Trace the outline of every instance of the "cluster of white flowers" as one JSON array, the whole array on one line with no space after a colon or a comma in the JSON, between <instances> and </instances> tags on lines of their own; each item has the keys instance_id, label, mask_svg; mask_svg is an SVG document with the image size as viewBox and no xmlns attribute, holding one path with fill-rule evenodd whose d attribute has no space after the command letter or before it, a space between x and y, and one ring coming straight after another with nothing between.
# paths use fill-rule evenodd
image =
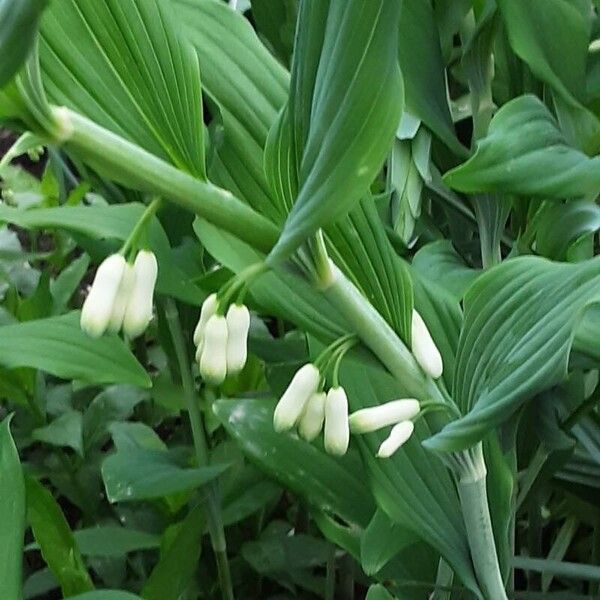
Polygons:
<instances>
[{"instance_id":1,"label":"cluster of white flowers","mask_svg":"<svg viewBox=\"0 0 600 600\"><path fill-rule=\"evenodd\" d=\"M412 420L420 413L420 403L415 399L399 399L376 406L359 410L353 413L349 418L350 429L353 434L360 434L369 433L393 425L389 435L380 445L377 456L381 458L389 458L410 438L414 430L414 424Z\"/></svg>"},{"instance_id":2,"label":"cluster of white flowers","mask_svg":"<svg viewBox=\"0 0 600 600\"><path fill-rule=\"evenodd\" d=\"M279 432L287 431L297 426L300 436L309 441L314 440L324 428L324 447L327 452L334 455L344 455L348 448L350 432L348 420L348 403L345 390L340 386L333 387L326 393L321 390L321 374L318 368L312 363L308 363L298 370L278 403L274 413L274 429Z\"/></svg>"},{"instance_id":3,"label":"cluster of white flowers","mask_svg":"<svg viewBox=\"0 0 600 600\"><path fill-rule=\"evenodd\" d=\"M115 334L122 329L126 336L132 339L142 334L151 320L153 311L153 296L158 270L157 259L151 251L141 250L137 255L133 264L129 264L122 254L114 254L106 258L99 267L88 295L82 309L80 323L82 330L92 337L99 337L107 331Z\"/></svg>"},{"instance_id":4,"label":"cluster of white flowers","mask_svg":"<svg viewBox=\"0 0 600 600\"><path fill-rule=\"evenodd\" d=\"M248 308L242 304L231 304L225 314L220 314L217 294L213 294L207 297L202 306L199 320L194 332L193 341L197 348L196 355L202 377L213 385L219 385L229 376L237 374L244 368L247 358L247 344L250 321L250 314Z\"/></svg>"},{"instance_id":5,"label":"cluster of white flowers","mask_svg":"<svg viewBox=\"0 0 600 600\"><path fill-rule=\"evenodd\" d=\"M443 374L443 364L441 355L425 323L419 313L413 309L412 316L411 334L412 342L412 352L414 357L425 373L434 379L438 379Z\"/></svg>"}]
</instances>

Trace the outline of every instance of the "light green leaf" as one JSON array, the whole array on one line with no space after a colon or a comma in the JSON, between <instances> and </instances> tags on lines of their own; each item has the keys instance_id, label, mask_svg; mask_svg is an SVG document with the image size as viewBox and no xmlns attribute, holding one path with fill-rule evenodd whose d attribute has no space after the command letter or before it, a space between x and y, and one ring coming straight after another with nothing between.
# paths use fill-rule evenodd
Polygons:
<instances>
[{"instance_id":1,"label":"light green leaf","mask_svg":"<svg viewBox=\"0 0 600 600\"><path fill-rule=\"evenodd\" d=\"M28 477L26 481L27 509L27 519L32 528L35 539L41 550L44 559L58 581L65 597L93 589L93 585L68 524L58 504L49 491L40 482Z\"/></svg>"},{"instance_id":2,"label":"light green leaf","mask_svg":"<svg viewBox=\"0 0 600 600\"><path fill-rule=\"evenodd\" d=\"M303 497L311 504L324 511L337 515L348 523L366 527L374 511L373 501L361 473L361 468L355 457L349 456L340 459L327 455L323 451L291 434L279 434L274 431L272 423L274 403L267 401L242 399L244 400L219 400L214 406L215 413L249 458L281 483Z\"/></svg>"},{"instance_id":3,"label":"light green leaf","mask_svg":"<svg viewBox=\"0 0 600 600\"><path fill-rule=\"evenodd\" d=\"M79 411L69 410L54 420L49 424L43 427L35 429L32 433L32 439L59 447L70 447L81 456L83 455L82 424L82 415Z\"/></svg>"},{"instance_id":4,"label":"light green leaf","mask_svg":"<svg viewBox=\"0 0 600 600\"><path fill-rule=\"evenodd\" d=\"M0 0L0 54L3 58L0 64L0 89L8 82L18 70L27 57L34 43L41 15L49 0Z\"/></svg>"},{"instance_id":5,"label":"light green leaf","mask_svg":"<svg viewBox=\"0 0 600 600\"><path fill-rule=\"evenodd\" d=\"M454 421L424 444L429 447L446 451L466 448L484 437L487 432L509 419L526 400L566 378L568 360L575 328L587 305L598 300L600 278L600 258L574 264L555 263L536 257L519 257L489 270L472 285L465 297L465 319L458 348L452 396L466 415Z\"/></svg>"},{"instance_id":6,"label":"light green leaf","mask_svg":"<svg viewBox=\"0 0 600 600\"><path fill-rule=\"evenodd\" d=\"M0 597L7 600L21 600L22 578L22 563L23 543L25 524L25 489L22 471L17 450L13 441L9 428L11 419L7 416L0 425L0 488L2 492L0 496Z\"/></svg>"},{"instance_id":7,"label":"light green leaf","mask_svg":"<svg viewBox=\"0 0 600 600\"><path fill-rule=\"evenodd\" d=\"M478 143L475 155L466 162L444 174L444 180L449 186L464 192L494 192L557 198L565 198L598 194L600 190L600 157L589 158L583 153L567 144L550 113L540 100L528 94L512 100L501 108L492 120L488 135Z\"/></svg>"},{"instance_id":8,"label":"light green leaf","mask_svg":"<svg viewBox=\"0 0 600 600\"><path fill-rule=\"evenodd\" d=\"M93 0L60 0L53 2L43 18L41 28L40 58L44 82L50 101L58 105L65 105L153 154L198 177L204 177L204 157L202 107L198 59L174 17L170 3L163 0L112 0L99 4Z\"/></svg>"},{"instance_id":9,"label":"light green leaf","mask_svg":"<svg viewBox=\"0 0 600 600\"><path fill-rule=\"evenodd\" d=\"M94 340L82 332L79 326L79 312L75 311L58 317L53 317L6 326L1 328L2 342L0 349L0 364L8 368L29 367L43 370L63 379L78 379L91 383L126 383L143 387L150 387L150 380L148 375L118 336L105 336Z\"/></svg>"},{"instance_id":10,"label":"light green leaf","mask_svg":"<svg viewBox=\"0 0 600 600\"><path fill-rule=\"evenodd\" d=\"M276 179L289 180L292 191L297 186L298 192L278 243L271 252L269 260L274 263L286 258L307 237L323 226L343 216L366 192L382 165L398 125L402 103L402 85L396 57L397 47L397 31L400 3L378 0L367 3L351 0L343 3L304 2L301 6L288 109L281 115L287 122L277 129L279 134L271 137L271 143L281 147L271 154L288 168L272 170L271 183L276 190ZM290 158L282 162L281 156Z\"/></svg>"},{"instance_id":11,"label":"light green leaf","mask_svg":"<svg viewBox=\"0 0 600 600\"><path fill-rule=\"evenodd\" d=\"M389 593L385 587L380 584L376 584L370 586L368 590L367 595L365 600L394 600L394 596Z\"/></svg>"},{"instance_id":12,"label":"light green leaf","mask_svg":"<svg viewBox=\"0 0 600 600\"><path fill-rule=\"evenodd\" d=\"M148 499L159 498L180 492L187 491L197 488L216 478L225 471L228 465L214 465L196 468L186 468L178 458L168 451L151 450L139 448L130 448L125 451L119 451L105 459L102 465L102 475L109 502L134 501Z\"/></svg>"}]
</instances>

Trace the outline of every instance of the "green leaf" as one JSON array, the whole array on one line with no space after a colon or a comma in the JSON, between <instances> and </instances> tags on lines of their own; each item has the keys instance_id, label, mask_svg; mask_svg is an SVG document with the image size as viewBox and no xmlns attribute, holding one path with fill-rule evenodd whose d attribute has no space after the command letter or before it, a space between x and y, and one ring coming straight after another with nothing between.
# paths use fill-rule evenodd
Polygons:
<instances>
[{"instance_id":1,"label":"green leaf","mask_svg":"<svg viewBox=\"0 0 600 600\"><path fill-rule=\"evenodd\" d=\"M93 0L60 0L51 4L42 21L41 31L40 58L44 82L50 101L59 105L65 105L157 156L194 175L204 178L204 155L202 105L198 59L191 45L185 38L174 16L170 3L163 0L112 0L99 4Z\"/></svg>"},{"instance_id":2,"label":"green leaf","mask_svg":"<svg viewBox=\"0 0 600 600\"><path fill-rule=\"evenodd\" d=\"M526 400L566 378L569 354L576 326L587 305L597 300L600 277L600 258L574 264L553 263L537 257L519 257L489 270L472 285L465 297L465 320L459 343L452 396L465 414L462 418L452 422L424 444L428 447L447 451L466 448L484 437L487 432L509 419Z\"/></svg>"},{"instance_id":3,"label":"green leaf","mask_svg":"<svg viewBox=\"0 0 600 600\"><path fill-rule=\"evenodd\" d=\"M69 410L55 419L49 424L43 427L35 429L32 433L32 439L55 446L62 447L70 447L81 456L83 455L82 422L82 415L79 411Z\"/></svg>"},{"instance_id":4,"label":"green leaf","mask_svg":"<svg viewBox=\"0 0 600 600\"><path fill-rule=\"evenodd\" d=\"M592 565L533 558L524 556L515 556L513 559L513 568L551 574L565 578L579 579L600 582L600 566Z\"/></svg>"},{"instance_id":5,"label":"green leaf","mask_svg":"<svg viewBox=\"0 0 600 600\"><path fill-rule=\"evenodd\" d=\"M142 592L142 597L146 600L178 600L184 591L197 568L201 550L201 539L205 527L204 506L200 504L191 510L183 521L176 526L176 533L168 548L163 552L160 559L147 580Z\"/></svg>"},{"instance_id":6,"label":"green leaf","mask_svg":"<svg viewBox=\"0 0 600 600\"><path fill-rule=\"evenodd\" d=\"M488 135L478 143L476 153L468 161L444 174L444 180L449 186L464 192L494 192L557 198L567 198L575 196L596 195L600 190L600 157L590 158L580 151L568 145L548 110L539 99L529 94L512 100L502 107L492 120Z\"/></svg>"},{"instance_id":7,"label":"green leaf","mask_svg":"<svg viewBox=\"0 0 600 600\"><path fill-rule=\"evenodd\" d=\"M301 5L289 104L282 117L287 122L280 124L270 142L280 149L270 154L276 168L272 170L271 184L277 189L277 178L298 192L278 243L268 256L274 264L288 257L303 240L319 228L343 216L366 192L382 165L399 122L402 100L402 85L396 57L397 47L397 31L400 3L377 0L366 4L357 0L341 3L306 2Z\"/></svg>"},{"instance_id":8,"label":"green leaf","mask_svg":"<svg viewBox=\"0 0 600 600\"><path fill-rule=\"evenodd\" d=\"M421 120L457 155L463 157L467 154L467 150L461 145L455 134L447 98L445 70L441 53L439 34L430 0L404 0L401 11L398 44L399 63L404 81L404 90L406 109ZM420 60L414 60L417 55Z\"/></svg>"},{"instance_id":9,"label":"green leaf","mask_svg":"<svg viewBox=\"0 0 600 600\"><path fill-rule=\"evenodd\" d=\"M77 596L70 596L65 600L141 600L141 598L128 592L116 590L98 590L76 595Z\"/></svg>"},{"instance_id":10,"label":"green leaf","mask_svg":"<svg viewBox=\"0 0 600 600\"><path fill-rule=\"evenodd\" d=\"M25 524L25 487L19 457L9 429L11 417L7 417L0 424L0 488L2 492L0 496L0 597L7 600L21 600L23 543Z\"/></svg>"},{"instance_id":11,"label":"green leaf","mask_svg":"<svg viewBox=\"0 0 600 600\"><path fill-rule=\"evenodd\" d=\"M251 0L252 14L257 25L259 32L265 36L279 58L285 65L289 64L293 50L295 26L298 9L298 4L297 0L284 0L279 3L273 3L268 0Z\"/></svg>"},{"instance_id":12,"label":"green leaf","mask_svg":"<svg viewBox=\"0 0 600 600\"><path fill-rule=\"evenodd\" d=\"M93 585L68 524L58 504L49 491L39 482L27 476L26 481L27 509L27 519L32 528L35 539L39 545L44 559L58 581L65 596L81 593L93 589Z\"/></svg>"},{"instance_id":13,"label":"green leaf","mask_svg":"<svg viewBox=\"0 0 600 600\"><path fill-rule=\"evenodd\" d=\"M379 584L375 584L370 586L368 590L367 595L365 600L394 600L394 596L393 596L387 591L385 587Z\"/></svg>"},{"instance_id":14,"label":"green leaf","mask_svg":"<svg viewBox=\"0 0 600 600\"><path fill-rule=\"evenodd\" d=\"M195 468L187 468L181 465L181 461L167 451L151 450L139 448L130 448L126 451L119 451L105 459L102 465L102 475L109 502L134 501L148 499L159 498L180 492L187 491L197 488L216 478L225 471L228 465L217 465Z\"/></svg>"},{"instance_id":15,"label":"green leaf","mask_svg":"<svg viewBox=\"0 0 600 600\"><path fill-rule=\"evenodd\" d=\"M150 380L148 375L118 336L105 336L94 340L82 332L79 326L79 312L75 311L64 315L1 327L2 343L0 350L0 364L8 368L29 367L42 370L64 379L79 379L89 383L126 383L143 387L150 387Z\"/></svg>"},{"instance_id":16,"label":"green leaf","mask_svg":"<svg viewBox=\"0 0 600 600\"><path fill-rule=\"evenodd\" d=\"M48 0L0 0L0 54L3 58L0 64L0 88L4 86L15 74L27 57L33 45L42 13L48 4Z\"/></svg>"},{"instance_id":17,"label":"green leaf","mask_svg":"<svg viewBox=\"0 0 600 600\"><path fill-rule=\"evenodd\" d=\"M340 459L328 455L314 446L290 434L279 434L274 431L272 423L274 403L266 401L244 399L240 400L219 400L214 406L214 411L219 419L250 459L285 486L302 496L311 504L322 510L339 516L348 523L366 527L374 511L373 501L361 475L360 465L351 455Z\"/></svg>"},{"instance_id":18,"label":"green leaf","mask_svg":"<svg viewBox=\"0 0 600 600\"><path fill-rule=\"evenodd\" d=\"M98 557L120 557L127 553L158 548L161 542L158 535L123 527L106 525L82 529L74 532L74 537L82 555Z\"/></svg>"}]
</instances>

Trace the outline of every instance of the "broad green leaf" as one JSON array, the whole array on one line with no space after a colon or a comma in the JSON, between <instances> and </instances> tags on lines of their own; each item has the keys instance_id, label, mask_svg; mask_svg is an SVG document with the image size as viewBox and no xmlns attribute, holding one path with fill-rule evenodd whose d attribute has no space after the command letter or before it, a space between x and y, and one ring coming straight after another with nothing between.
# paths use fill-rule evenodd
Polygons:
<instances>
[{"instance_id":1,"label":"broad green leaf","mask_svg":"<svg viewBox=\"0 0 600 600\"><path fill-rule=\"evenodd\" d=\"M46 426L35 429L32 433L32 439L55 446L62 447L70 447L81 456L83 455L82 422L82 415L79 411L69 410L55 419Z\"/></svg>"},{"instance_id":2,"label":"broad green leaf","mask_svg":"<svg viewBox=\"0 0 600 600\"><path fill-rule=\"evenodd\" d=\"M214 406L216 415L250 459L281 483L303 497L309 503L324 511L337 515L348 523L363 526L367 525L374 511L373 501L361 475L360 465L352 455L341 459L329 456L321 450L291 434L279 434L274 431L272 423L274 403L266 401L244 399L240 400L219 400Z\"/></svg>"},{"instance_id":3,"label":"broad green leaf","mask_svg":"<svg viewBox=\"0 0 600 600\"><path fill-rule=\"evenodd\" d=\"M450 474L438 457L423 448L422 441L430 436L432 432L423 419L417 424L415 435L397 452L389 460L375 457L379 446L387 435L387 430L356 437L369 478L369 483L378 505L393 522L413 533L447 559L465 586L472 590L477 590L464 524L456 488ZM397 381L380 368L361 365L359 369L354 361L346 361L340 372L341 382L347 392L351 412L366 407L378 405L390 400L404 396L401 382Z\"/></svg>"},{"instance_id":4,"label":"broad green leaf","mask_svg":"<svg viewBox=\"0 0 600 600\"><path fill-rule=\"evenodd\" d=\"M58 504L49 491L41 483L29 477L26 480L27 512L27 519L33 531L34 537L40 548L44 559L60 584L63 593L66 597L93 589L93 585L68 524Z\"/></svg>"},{"instance_id":5,"label":"broad green leaf","mask_svg":"<svg viewBox=\"0 0 600 600\"><path fill-rule=\"evenodd\" d=\"M164 0L112 0L99 4L93 0L59 0L52 3L42 20L41 31L40 58L44 82L50 101L59 105L65 105L157 156L194 175L204 178L204 155L200 75L197 57L174 17L170 3Z\"/></svg>"},{"instance_id":6,"label":"broad green leaf","mask_svg":"<svg viewBox=\"0 0 600 600\"><path fill-rule=\"evenodd\" d=\"M98 590L76 595L77 596L70 596L65 600L142 600L139 596L124 591L114 590Z\"/></svg>"},{"instance_id":7,"label":"broad green leaf","mask_svg":"<svg viewBox=\"0 0 600 600\"><path fill-rule=\"evenodd\" d=\"M396 57L400 3L377 0L369 3L350 0L346 2L335 1L330 3L306 2L301 5L289 104L282 116L285 121L272 138L272 144L284 143L272 156L279 162L288 155L287 168L272 171L271 184L278 177L291 180L292 189L297 188L293 206L277 244L271 252L269 260L274 263L288 257L304 239L321 227L343 216L366 192L382 165L399 122L402 100L402 85Z\"/></svg>"},{"instance_id":8,"label":"broad green leaf","mask_svg":"<svg viewBox=\"0 0 600 600\"><path fill-rule=\"evenodd\" d=\"M135 448L130 448L126 451L119 451L105 459L102 465L102 475L109 502L136 501L147 499L159 498L176 493L195 489L216 478L226 469L228 465L217 465L195 468L186 468L178 458L171 453L164 451Z\"/></svg>"},{"instance_id":9,"label":"broad green leaf","mask_svg":"<svg viewBox=\"0 0 600 600\"><path fill-rule=\"evenodd\" d=\"M77 544L83 556L119 557L131 552L159 548L160 540L158 535L123 527L106 525L83 529L73 532Z\"/></svg>"},{"instance_id":10,"label":"broad green leaf","mask_svg":"<svg viewBox=\"0 0 600 600\"><path fill-rule=\"evenodd\" d=\"M272 3L267 0L251 0L252 14L257 25L257 29L268 41L283 64L289 64L293 50L295 26L298 9L298 0L284 0L280 3Z\"/></svg>"},{"instance_id":11,"label":"broad green leaf","mask_svg":"<svg viewBox=\"0 0 600 600\"><path fill-rule=\"evenodd\" d=\"M467 152L457 139L454 129L447 99L445 72L441 51L438 30L435 23L433 10L430 0L404 0L401 11L398 42L399 62L404 82L404 90L406 109L421 120L457 155L464 157ZM414 60L417 55L420 60Z\"/></svg>"},{"instance_id":12,"label":"broad green leaf","mask_svg":"<svg viewBox=\"0 0 600 600\"><path fill-rule=\"evenodd\" d=\"M122 341L116 336L105 336L94 340L82 332L79 326L79 311L74 311L65 315L10 325L1 328L3 344L0 348L0 364L8 368L29 367L43 370L63 379L79 379L89 383L124 383L145 387L150 387L150 379L145 371Z\"/></svg>"},{"instance_id":13,"label":"broad green leaf","mask_svg":"<svg viewBox=\"0 0 600 600\"><path fill-rule=\"evenodd\" d=\"M509 419L526 400L566 378L568 360L575 329L587 305L597 301L600 278L600 258L574 264L555 263L536 257L519 257L489 270L472 285L465 297L465 320L458 347L452 396L464 413L463 417L449 424L425 444L429 447L446 451L466 448L484 437L487 432Z\"/></svg>"},{"instance_id":14,"label":"broad green leaf","mask_svg":"<svg viewBox=\"0 0 600 600\"><path fill-rule=\"evenodd\" d=\"M154 568L145 584L141 596L146 600L178 600L184 591L197 568L201 550L201 539L205 527L204 506L200 504L191 510L183 521L176 526L176 533L168 548L161 554L161 558Z\"/></svg>"},{"instance_id":15,"label":"broad green leaf","mask_svg":"<svg viewBox=\"0 0 600 600\"><path fill-rule=\"evenodd\" d=\"M573 2L566 0L531 0L524 2L517 0L498 0L498 6L503 18L511 45L516 54L527 63L535 75L558 91L569 102L583 101L585 95L585 74L589 40L589 24Z\"/></svg>"},{"instance_id":16,"label":"broad green leaf","mask_svg":"<svg viewBox=\"0 0 600 600\"><path fill-rule=\"evenodd\" d=\"M478 143L476 153L468 161L446 173L443 180L450 186L464 192L494 192L557 198L565 198L598 194L600 190L600 157L589 158L583 153L567 144L550 113L540 100L530 94L516 98L503 106L493 118L487 136Z\"/></svg>"},{"instance_id":17,"label":"broad green leaf","mask_svg":"<svg viewBox=\"0 0 600 600\"><path fill-rule=\"evenodd\" d=\"M3 58L0 64L0 89L8 82L18 70L27 57L34 43L41 15L49 0L0 0L0 54Z\"/></svg>"},{"instance_id":18,"label":"broad green leaf","mask_svg":"<svg viewBox=\"0 0 600 600\"><path fill-rule=\"evenodd\" d=\"M64 229L96 239L106 238L125 241L144 211L144 205L136 203L129 204L108 206L65 206L29 210L25 211L6 206L0 206L0 221L10 223L27 229L48 228ZM157 218L153 218L148 228L148 243L156 255L159 265L157 284L157 289L192 304L198 304L204 295L192 282L186 280L186 276L178 266L174 264L168 239Z\"/></svg>"},{"instance_id":19,"label":"broad green leaf","mask_svg":"<svg viewBox=\"0 0 600 600\"><path fill-rule=\"evenodd\" d=\"M10 431L10 417L6 417L0 425L0 488L2 492L0 496L0 597L7 600L21 600L22 578L22 559L25 522L25 488L22 471L17 450L13 441Z\"/></svg>"}]
</instances>

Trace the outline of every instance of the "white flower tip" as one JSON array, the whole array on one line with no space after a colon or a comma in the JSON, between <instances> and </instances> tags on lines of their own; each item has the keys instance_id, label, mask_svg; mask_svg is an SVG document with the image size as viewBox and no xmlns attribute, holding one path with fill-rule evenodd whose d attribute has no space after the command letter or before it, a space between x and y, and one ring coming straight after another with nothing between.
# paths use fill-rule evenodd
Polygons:
<instances>
[{"instance_id":1,"label":"white flower tip","mask_svg":"<svg viewBox=\"0 0 600 600\"><path fill-rule=\"evenodd\" d=\"M351 432L355 434L362 434L372 432L385 427L407 420L414 418L420 411L420 405L417 399L399 399L376 406L359 410L350 415L349 420Z\"/></svg>"},{"instance_id":2,"label":"white flower tip","mask_svg":"<svg viewBox=\"0 0 600 600\"><path fill-rule=\"evenodd\" d=\"M312 442L319 434L322 430L325 416L325 410L326 394L323 392L317 392L310 397L307 403L304 411L300 419L298 430L301 437L308 442Z\"/></svg>"},{"instance_id":3,"label":"white flower tip","mask_svg":"<svg viewBox=\"0 0 600 600\"><path fill-rule=\"evenodd\" d=\"M212 293L203 302L199 319L193 335L193 340L195 345L199 345L201 339L208 319L216 313L218 306L217 293Z\"/></svg>"},{"instance_id":4,"label":"white flower tip","mask_svg":"<svg viewBox=\"0 0 600 600\"><path fill-rule=\"evenodd\" d=\"M145 330L152 317L154 287L156 282L158 271L158 263L153 252L146 250L140 250L137 255L133 267L135 276L123 320L123 329L125 334L132 339L142 334Z\"/></svg>"},{"instance_id":5,"label":"white flower tip","mask_svg":"<svg viewBox=\"0 0 600 600\"><path fill-rule=\"evenodd\" d=\"M334 387L329 390L326 397L325 408L324 445L326 451L330 454L338 456L344 455L348 449L350 433L348 418L348 403L345 391L342 387Z\"/></svg>"},{"instance_id":6,"label":"white flower tip","mask_svg":"<svg viewBox=\"0 0 600 600\"><path fill-rule=\"evenodd\" d=\"M404 421L394 426L391 431L389 436L382 443L379 448L377 455L378 458L389 458L409 439L414 431L414 423L411 421Z\"/></svg>"},{"instance_id":7,"label":"white flower tip","mask_svg":"<svg viewBox=\"0 0 600 600\"><path fill-rule=\"evenodd\" d=\"M248 308L244 305L231 304L227 312L226 318L228 329L227 364L227 370L230 375L237 374L244 368L247 358L247 346L248 334L250 323L250 314Z\"/></svg>"},{"instance_id":8,"label":"white flower tip","mask_svg":"<svg viewBox=\"0 0 600 600\"><path fill-rule=\"evenodd\" d=\"M412 352L415 358L421 367L428 375L434 379L438 379L443 373L443 363L441 355L425 323L419 313L413 309L411 331L412 347Z\"/></svg>"},{"instance_id":9,"label":"white flower tip","mask_svg":"<svg viewBox=\"0 0 600 600\"><path fill-rule=\"evenodd\" d=\"M227 325L225 317L221 315L216 314L208 319L204 334L202 351L200 357L199 366L202 377L208 382L214 385L218 385L223 382L227 374L226 363L227 340L228 336Z\"/></svg>"}]
</instances>

